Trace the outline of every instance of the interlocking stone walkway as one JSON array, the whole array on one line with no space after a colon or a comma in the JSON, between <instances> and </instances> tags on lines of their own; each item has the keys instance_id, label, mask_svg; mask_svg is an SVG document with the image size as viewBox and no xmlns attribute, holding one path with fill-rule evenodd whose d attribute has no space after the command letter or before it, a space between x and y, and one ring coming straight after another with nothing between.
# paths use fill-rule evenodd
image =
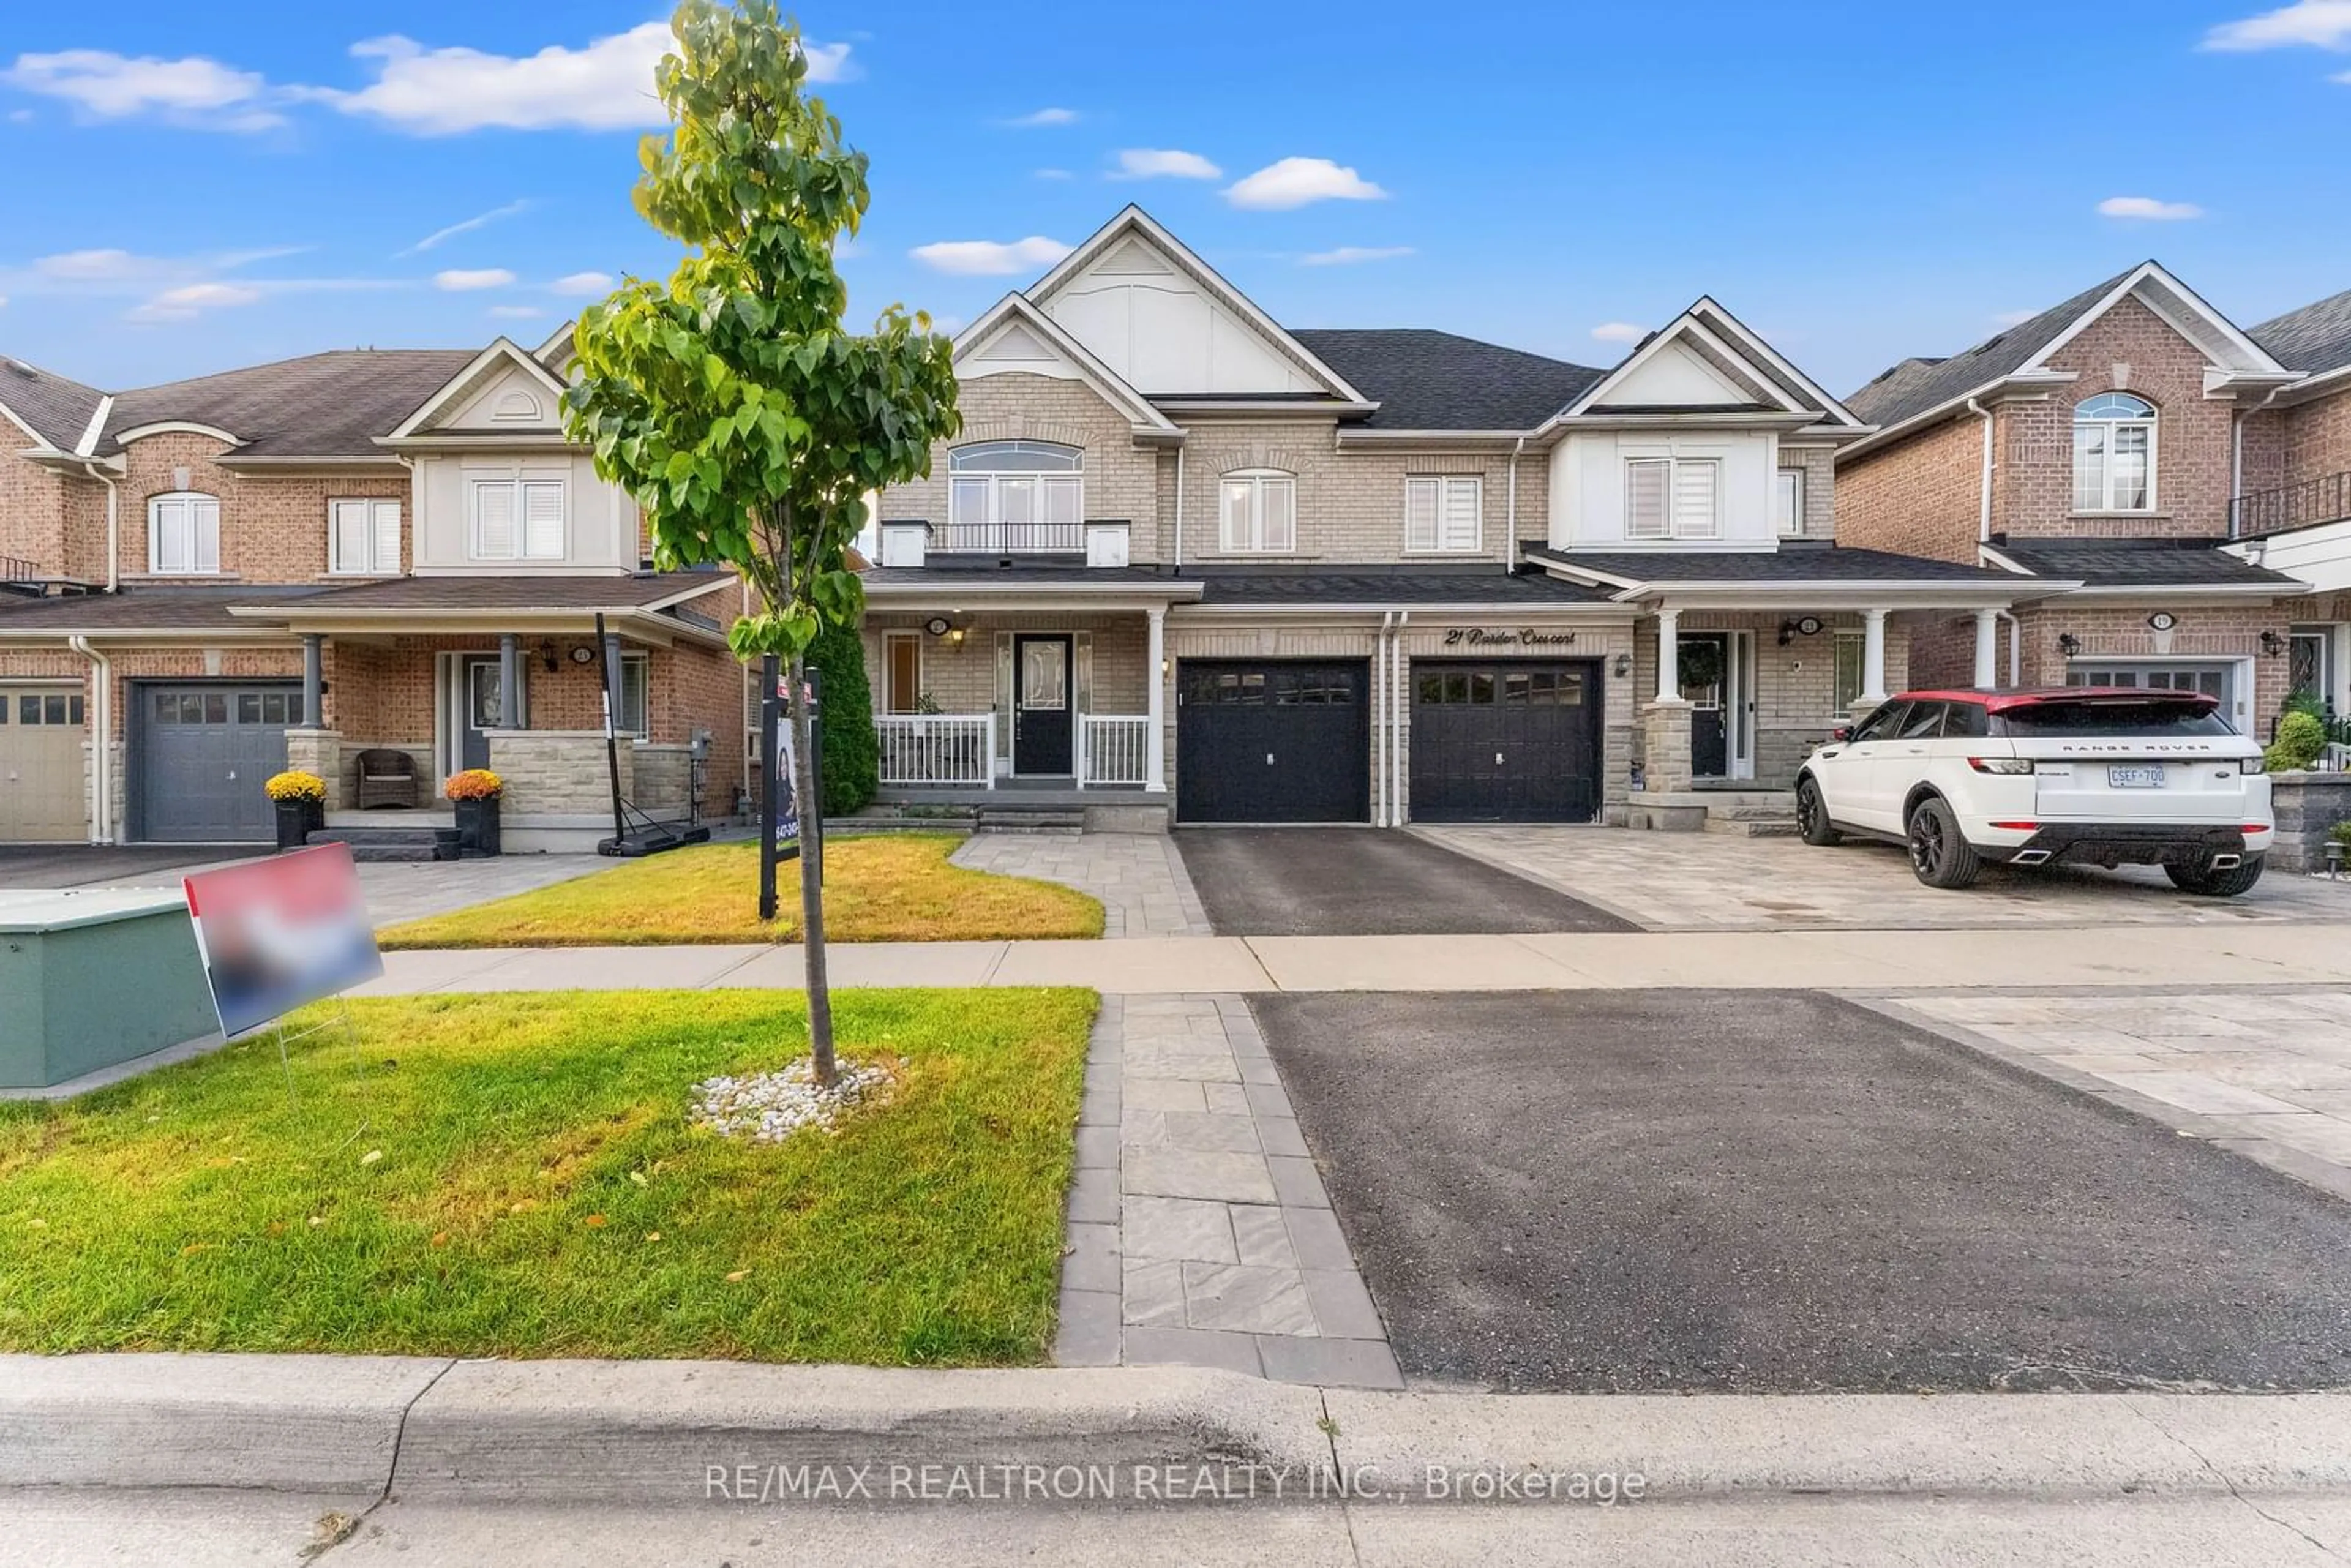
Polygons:
<instances>
[{"instance_id":1,"label":"interlocking stone walkway","mask_svg":"<svg viewBox=\"0 0 2351 1568\"><path fill-rule=\"evenodd\" d=\"M1105 908L1105 937L1209 936L1212 930L1179 855L1165 834L1091 833L1077 834L977 833L951 856L955 864L997 874L1029 877L1075 888L1100 900Z\"/></svg>"},{"instance_id":2,"label":"interlocking stone walkway","mask_svg":"<svg viewBox=\"0 0 2351 1568\"><path fill-rule=\"evenodd\" d=\"M1238 996L1104 997L1090 1051L1070 1207L1055 1359L1063 1365L1183 1364L1216 1367L1286 1381L1392 1388L1403 1385L1380 1319L1359 1273L1257 1025Z\"/></svg>"},{"instance_id":3,"label":"interlocking stone walkway","mask_svg":"<svg viewBox=\"0 0 2351 1568\"><path fill-rule=\"evenodd\" d=\"M1891 1013L1958 1029L2035 1069L2119 1101L2190 1134L2214 1140L2351 1197L2351 988L2295 990L2149 993L2109 990L2055 995L1909 994L1869 1003Z\"/></svg>"}]
</instances>

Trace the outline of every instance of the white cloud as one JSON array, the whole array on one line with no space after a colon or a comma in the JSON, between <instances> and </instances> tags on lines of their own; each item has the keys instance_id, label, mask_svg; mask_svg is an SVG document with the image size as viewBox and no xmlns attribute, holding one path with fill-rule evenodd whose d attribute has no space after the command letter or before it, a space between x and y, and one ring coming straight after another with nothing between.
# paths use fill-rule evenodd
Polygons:
<instances>
[{"instance_id":1,"label":"white cloud","mask_svg":"<svg viewBox=\"0 0 2351 1568\"><path fill-rule=\"evenodd\" d=\"M283 125L284 117L266 105L267 84L260 73L240 70L202 56L168 59L152 57L132 57L100 49L71 49L51 53L24 53L0 75L0 82L26 91L68 101L86 119L107 120L154 115L190 128L253 132Z\"/></svg>"},{"instance_id":2,"label":"white cloud","mask_svg":"<svg viewBox=\"0 0 2351 1568\"><path fill-rule=\"evenodd\" d=\"M412 256L435 247L456 235L479 229L488 225L527 210L531 204L528 199L519 199L435 231L397 254L395 258Z\"/></svg>"},{"instance_id":3,"label":"white cloud","mask_svg":"<svg viewBox=\"0 0 2351 1568\"><path fill-rule=\"evenodd\" d=\"M263 298L263 291L257 287L217 282L204 282L168 289L127 313L125 319L137 322L160 322L189 319L208 309L249 305Z\"/></svg>"},{"instance_id":4,"label":"white cloud","mask_svg":"<svg viewBox=\"0 0 2351 1568\"><path fill-rule=\"evenodd\" d=\"M149 275L168 265L158 258L141 257L119 248L99 248L72 251L37 258L33 264L35 270L51 277L78 281L124 279Z\"/></svg>"},{"instance_id":5,"label":"white cloud","mask_svg":"<svg viewBox=\"0 0 2351 1568\"><path fill-rule=\"evenodd\" d=\"M1589 335L1595 340L1614 343L1635 343L1647 335L1647 329L1635 324L1620 321L1609 321L1592 328Z\"/></svg>"},{"instance_id":6,"label":"white cloud","mask_svg":"<svg viewBox=\"0 0 2351 1568\"><path fill-rule=\"evenodd\" d=\"M1071 172L1066 169L1048 167L1037 169L1033 172L1033 177L1042 180L1054 181L1065 181L1073 177Z\"/></svg>"},{"instance_id":7,"label":"white cloud","mask_svg":"<svg viewBox=\"0 0 2351 1568\"><path fill-rule=\"evenodd\" d=\"M1353 168L1342 166L1328 159L1289 156L1240 180L1223 193L1235 206L1258 210L1289 210L1323 200L1384 200L1389 193L1376 184L1363 179Z\"/></svg>"},{"instance_id":8,"label":"white cloud","mask_svg":"<svg viewBox=\"0 0 2351 1568\"><path fill-rule=\"evenodd\" d=\"M2351 49L2351 0L2297 0L2294 4L2211 27L2199 46L2208 51L2247 52L2290 47L2312 47L2333 50Z\"/></svg>"},{"instance_id":9,"label":"white cloud","mask_svg":"<svg viewBox=\"0 0 2351 1568\"><path fill-rule=\"evenodd\" d=\"M963 276L998 276L1017 274L1050 266L1068 255L1073 247L1045 236L1033 235L1013 242L976 241L939 242L913 248L910 256L938 271Z\"/></svg>"},{"instance_id":10,"label":"white cloud","mask_svg":"<svg viewBox=\"0 0 2351 1568\"><path fill-rule=\"evenodd\" d=\"M435 288L451 292L467 292L505 287L516 282L516 274L506 268L480 268L476 269L447 269L435 273L432 280Z\"/></svg>"},{"instance_id":11,"label":"white cloud","mask_svg":"<svg viewBox=\"0 0 2351 1568\"><path fill-rule=\"evenodd\" d=\"M1062 107L1045 107L1027 114L998 121L1004 126L1015 128L1042 128L1065 126L1076 123L1081 119L1079 111Z\"/></svg>"},{"instance_id":12,"label":"white cloud","mask_svg":"<svg viewBox=\"0 0 2351 1568\"><path fill-rule=\"evenodd\" d=\"M586 298L603 295L610 292L615 281L611 274L592 270L569 274L557 279L549 286L550 291L562 296Z\"/></svg>"},{"instance_id":13,"label":"white cloud","mask_svg":"<svg viewBox=\"0 0 2351 1568\"><path fill-rule=\"evenodd\" d=\"M653 90L653 66L673 45L667 23L649 22L622 33L601 37L578 49L555 44L527 57L502 56L465 47L428 47L398 34L354 44L352 56L376 64L376 80L355 92L319 87L297 89L299 96L329 104L342 112L371 117L414 135L449 135L485 128L611 130L651 127L666 123L666 114ZM810 81L842 80L850 72L849 44L806 44Z\"/></svg>"},{"instance_id":14,"label":"white cloud","mask_svg":"<svg viewBox=\"0 0 2351 1568\"><path fill-rule=\"evenodd\" d=\"M2204 216L2204 209L2193 204L2163 201L2147 196L2115 196L2100 202L2095 210L2102 215L2116 218L2155 221L2178 221L2193 219Z\"/></svg>"},{"instance_id":15,"label":"white cloud","mask_svg":"<svg viewBox=\"0 0 2351 1568\"><path fill-rule=\"evenodd\" d=\"M546 313L541 308L525 305L498 305L490 307L486 314L492 318L507 319L529 319L543 317Z\"/></svg>"},{"instance_id":16,"label":"white cloud","mask_svg":"<svg viewBox=\"0 0 2351 1568\"><path fill-rule=\"evenodd\" d=\"M1221 177L1222 170L1206 158L1192 152L1177 150L1144 149L1126 149L1117 154L1118 165L1113 177L1145 178L1165 177L1208 180Z\"/></svg>"},{"instance_id":17,"label":"white cloud","mask_svg":"<svg viewBox=\"0 0 2351 1568\"><path fill-rule=\"evenodd\" d=\"M1301 266L1317 267L1360 264L1412 256L1416 254L1415 247L1405 246L1374 247L1355 246L1340 246L1327 251L1307 254L1299 257Z\"/></svg>"}]
</instances>

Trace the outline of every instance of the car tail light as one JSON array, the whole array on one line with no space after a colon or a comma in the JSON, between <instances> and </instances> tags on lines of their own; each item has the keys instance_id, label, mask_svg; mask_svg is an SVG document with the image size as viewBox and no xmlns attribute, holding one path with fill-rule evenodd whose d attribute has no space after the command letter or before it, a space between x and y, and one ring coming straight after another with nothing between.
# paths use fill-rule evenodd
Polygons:
<instances>
[{"instance_id":1,"label":"car tail light","mask_svg":"<svg viewBox=\"0 0 2351 1568\"><path fill-rule=\"evenodd\" d=\"M2033 773L2035 765L2031 758L1972 757L1968 759L1971 768L1980 773L2002 775L2022 775Z\"/></svg>"},{"instance_id":2,"label":"car tail light","mask_svg":"<svg viewBox=\"0 0 2351 1568\"><path fill-rule=\"evenodd\" d=\"M2240 831L2249 834L2273 831L2273 825L2270 823L2240 823Z\"/></svg>"},{"instance_id":3,"label":"car tail light","mask_svg":"<svg viewBox=\"0 0 2351 1568\"><path fill-rule=\"evenodd\" d=\"M1995 829L2016 831L2038 831L2038 821L1995 821L1989 824Z\"/></svg>"},{"instance_id":4,"label":"car tail light","mask_svg":"<svg viewBox=\"0 0 2351 1568\"><path fill-rule=\"evenodd\" d=\"M2238 772L2244 775L2260 775L2267 772L2266 758L2259 755L2238 759Z\"/></svg>"}]
</instances>

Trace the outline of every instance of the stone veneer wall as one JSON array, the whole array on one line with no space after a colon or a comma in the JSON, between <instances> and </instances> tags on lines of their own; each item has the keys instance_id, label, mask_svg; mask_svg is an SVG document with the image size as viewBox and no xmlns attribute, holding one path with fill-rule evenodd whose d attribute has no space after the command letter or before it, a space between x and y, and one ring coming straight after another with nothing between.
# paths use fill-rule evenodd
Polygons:
<instances>
[{"instance_id":1,"label":"stone veneer wall","mask_svg":"<svg viewBox=\"0 0 2351 1568\"><path fill-rule=\"evenodd\" d=\"M632 805L658 819L684 819L689 814L691 789L691 747L639 742L634 745L631 773L633 788L629 797Z\"/></svg>"},{"instance_id":2,"label":"stone veneer wall","mask_svg":"<svg viewBox=\"0 0 2351 1568\"><path fill-rule=\"evenodd\" d=\"M2351 819L2351 774L2286 772L2273 776L2272 784L2277 831L2267 862L2273 871L2304 873L2325 869L2325 846L2331 828Z\"/></svg>"},{"instance_id":3,"label":"stone veneer wall","mask_svg":"<svg viewBox=\"0 0 2351 1568\"><path fill-rule=\"evenodd\" d=\"M287 770L310 772L320 778L327 787L323 809L329 812L340 810L345 800L355 798L346 785L340 735L333 731L313 728L290 728L286 732Z\"/></svg>"},{"instance_id":4,"label":"stone veneer wall","mask_svg":"<svg viewBox=\"0 0 2351 1568\"><path fill-rule=\"evenodd\" d=\"M611 803L604 737L601 731L487 731L490 767L505 782L501 817L534 815L610 816ZM618 750L622 793L625 799L632 795L635 747L623 747Z\"/></svg>"}]
</instances>

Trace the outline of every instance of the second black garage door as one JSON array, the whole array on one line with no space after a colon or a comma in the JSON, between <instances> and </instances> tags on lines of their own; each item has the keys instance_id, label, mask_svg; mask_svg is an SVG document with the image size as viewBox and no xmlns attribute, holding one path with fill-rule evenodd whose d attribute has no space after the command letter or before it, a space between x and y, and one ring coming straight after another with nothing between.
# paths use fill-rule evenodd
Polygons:
<instances>
[{"instance_id":1,"label":"second black garage door","mask_svg":"<svg viewBox=\"0 0 2351 1568\"><path fill-rule=\"evenodd\" d=\"M1185 661L1179 663L1177 743L1178 816L1190 822L1364 821L1369 816L1369 665L1367 661Z\"/></svg>"},{"instance_id":2,"label":"second black garage door","mask_svg":"<svg viewBox=\"0 0 2351 1568\"><path fill-rule=\"evenodd\" d=\"M1590 821L1597 812L1603 709L1598 661L1476 663L1416 660L1411 666L1413 698L1409 743L1411 819L1422 822L1530 821Z\"/></svg>"}]
</instances>

